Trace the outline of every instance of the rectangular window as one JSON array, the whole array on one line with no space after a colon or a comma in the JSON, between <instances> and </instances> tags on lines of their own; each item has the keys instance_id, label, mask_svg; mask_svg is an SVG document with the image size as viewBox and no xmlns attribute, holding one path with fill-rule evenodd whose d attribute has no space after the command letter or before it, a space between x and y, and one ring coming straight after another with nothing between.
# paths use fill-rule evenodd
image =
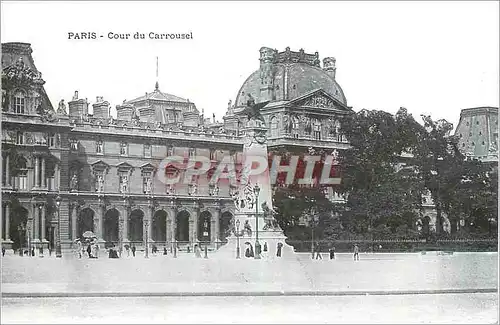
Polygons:
<instances>
[{"instance_id":1,"label":"rectangular window","mask_svg":"<svg viewBox=\"0 0 500 325\"><path fill-rule=\"evenodd\" d=\"M216 160L216 150L214 149L210 149L210 160Z\"/></svg>"},{"instance_id":2,"label":"rectangular window","mask_svg":"<svg viewBox=\"0 0 500 325\"><path fill-rule=\"evenodd\" d=\"M49 191L53 191L56 190L55 185L55 177L53 176L49 176L47 179L47 183L48 189Z\"/></svg>"},{"instance_id":3,"label":"rectangular window","mask_svg":"<svg viewBox=\"0 0 500 325\"><path fill-rule=\"evenodd\" d=\"M129 184L128 173L121 173L119 177L119 192L122 193L128 193L129 191Z\"/></svg>"},{"instance_id":4,"label":"rectangular window","mask_svg":"<svg viewBox=\"0 0 500 325\"><path fill-rule=\"evenodd\" d=\"M314 131L314 139L317 140L321 140L321 132L319 131Z\"/></svg>"},{"instance_id":5,"label":"rectangular window","mask_svg":"<svg viewBox=\"0 0 500 325\"><path fill-rule=\"evenodd\" d=\"M189 148L189 157L194 157L196 154L196 149L194 148Z\"/></svg>"},{"instance_id":6,"label":"rectangular window","mask_svg":"<svg viewBox=\"0 0 500 325\"><path fill-rule=\"evenodd\" d=\"M144 144L144 157L149 158L152 156L152 149L150 144Z\"/></svg>"},{"instance_id":7,"label":"rectangular window","mask_svg":"<svg viewBox=\"0 0 500 325\"><path fill-rule=\"evenodd\" d=\"M16 144L24 144L24 136L23 132L17 132L16 137Z\"/></svg>"},{"instance_id":8,"label":"rectangular window","mask_svg":"<svg viewBox=\"0 0 500 325\"><path fill-rule=\"evenodd\" d=\"M98 140L96 143L96 153L99 154L103 154L103 142L102 140Z\"/></svg>"},{"instance_id":9,"label":"rectangular window","mask_svg":"<svg viewBox=\"0 0 500 325\"><path fill-rule=\"evenodd\" d=\"M299 134L295 133L293 134L293 138L298 139L299 138Z\"/></svg>"},{"instance_id":10,"label":"rectangular window","mask_svg":"<svg viewBox=\"0 0 500 325\"><path fill-rule=\"evenodd\" d=\"M120 155L127 155L128 151L128 147L127 143L122 142L120 145Z\"/></svg>"},{"instance_id":11,"label":"rectangular window","mask_svg":"<svg viewBox=\"0 0 500 325\"><path fill-rule=\"evenodd\" d=\"M25 98L20 96L15 96L14 98L14 102L15 112L18 114L24 114L25 106Z\"/></svg>"},{"instance_id":12,"label":"rectangular window","mask_svg":"<svg viewBox=\"0 0 500 325\"><path fill-rule=\"evenodd\" d=\"M21 170L18 175L18 186L20 190L27 190L28 188L28 176L27 178L28 171L26 170Z\"/></svg>"},{"instance_id":13,"label":"rectangular window","mask_svg":"<svg viewBox=\"0 0 500 325\"><path fill-rule=\"evenodd\" d=\"M56 142L56 138L54 133L49 133L48 138L48 146L52 148L55 147Z\"/></svg>"}]
</instances>

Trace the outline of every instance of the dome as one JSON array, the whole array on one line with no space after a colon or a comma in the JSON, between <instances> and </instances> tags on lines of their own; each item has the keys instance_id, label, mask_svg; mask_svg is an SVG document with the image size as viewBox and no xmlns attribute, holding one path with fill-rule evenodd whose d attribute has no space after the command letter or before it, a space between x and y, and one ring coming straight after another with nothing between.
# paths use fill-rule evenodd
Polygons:
<instances>
[{"instance_id":1,"label":"dome","mask_svg":"<svg viewBox=\"0 0 500 325\"><path fill-rule=\"evenodd\" d=\"M298 52L294 52L287 48L286 51L279 53L275 50L263 47L260 51L261 55L260 60L261 61L260 68L249 76L240 89L236 99L235 106L246 106L247 96L250 93L257 103L267 101L289 101L318 89L321 89L343 104L347 106L346 98L341 88L335 79L335 74L336 70L334 58L328 57L323 59L323 68L320 67L320 62L318 53L312 54L308 54L301 50Z\"/></svg>"}]
</instances>

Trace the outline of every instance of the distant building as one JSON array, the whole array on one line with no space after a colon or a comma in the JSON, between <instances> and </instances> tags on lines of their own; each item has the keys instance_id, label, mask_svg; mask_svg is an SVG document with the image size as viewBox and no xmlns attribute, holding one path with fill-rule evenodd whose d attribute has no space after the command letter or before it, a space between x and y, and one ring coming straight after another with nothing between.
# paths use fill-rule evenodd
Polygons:
<instances>
[{"instance_id":1,"label":"distant building","mask_svg":"<svg viewBox=\"0 0 500 325\"><path fill-rule=\"evenodd\" d=\"M89 101L76 91L67 104L61 99L57 109L53 108L43 87L45 82L33 62L31 44L21 43L2 43L2 152L3 170L2 181L3 243L7 246L25 246L28 240L36 246L54 245L57 227L60 223L62 246L67 248L86 231L93 231L105 244L130 243L140 246L147 233L149 242L161 246L170 246L175 239L180 247L202 242L215 246L229 234L234 208L231 194L235 189L227 184L210 184L208 176L200 176L188 184L166 185L158 180L158 173L184 177L184 170L171 165L160 166L165 157L175 155L186 157L204 155L214 163L211 172L225 155L238 163L243 147L242 128L247 120L242 113L248 94L252 95L257 103L269 101L262 113L269 127L268 138L269 151L306 152L310 150L323 150L328 153L335 149L346 149L349 143L341 131L339 116L351 113L342 90L335 80L335 58L325 58L321 69L318 53L292 52L288 48L283 53L263 47L260 52L260 68L246 80L236 98L235 104L230 103L223 123L205 117L192 101L161 91L158 81L152 91L116 106L117 118L110 117L110 103L98 95L93 105L93 114L89 113ZM56 197L62 198L58 208Z\"/></svg>"},{"instance_id":2,"label":"distant building","mask_svg":"<svg viewBox=\"0 0 500 325\"><path fill-rule=\"evenodd\" d=\"M468 108L461 111L459 123L454 134L459 137L459 148L463 154L469 157L475 158L485 162L494 161L498 161L498 108L494 107L478 107L474 108Z\"/></svg>"}]
</instances>

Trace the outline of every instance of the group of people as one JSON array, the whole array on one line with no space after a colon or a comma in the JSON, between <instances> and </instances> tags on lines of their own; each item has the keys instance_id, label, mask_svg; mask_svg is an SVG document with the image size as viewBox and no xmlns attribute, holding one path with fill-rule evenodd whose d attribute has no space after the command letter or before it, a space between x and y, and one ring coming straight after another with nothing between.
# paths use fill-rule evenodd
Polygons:
<instances>
[{"instance_id":1,"label":"group of people","mask_svg":"<svg viewBox=\"0 0 500 325\"><path fill-rule=\"evenodd\" d=\"M76 249L75 253L78 258L80 259L85 256L89 258L98 258L99 254L99 245L96 239L86 240L83 244L80 239L76 239Z\"/></svg>"},{"instance_id":2,"label":"group of people","mask_svg":"<svg viewBox=\"0 0 500 325\"><path fill-rule=\"evenodd\" d=\"M318 259L323 259L321 253L322 249L320 244L318 243L317 242L314 248L313 258ZM353 254L354 261L359 261L359 248L357 244L355 244L353 248L353 250L354 256ZM329 256L330 260L335 259L335 246L333 246L329 248Z\"/></svg>"}]
</instances>

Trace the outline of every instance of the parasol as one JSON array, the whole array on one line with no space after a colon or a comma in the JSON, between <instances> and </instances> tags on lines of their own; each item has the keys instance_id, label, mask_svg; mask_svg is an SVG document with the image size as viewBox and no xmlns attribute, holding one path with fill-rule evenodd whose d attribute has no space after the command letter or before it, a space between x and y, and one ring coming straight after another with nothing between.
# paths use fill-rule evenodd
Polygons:
<instances>
[{"instance_id":1,"label":"parasol","mask_svg":"<svg viewBox=\"0 0 500 325\"><path fill-rule=\"evenodd\" d=\"M91 231L85 231L82 235L82 237L86 238L90 238L95 237L94 233Z\"/></svg>"}]
</instances>

